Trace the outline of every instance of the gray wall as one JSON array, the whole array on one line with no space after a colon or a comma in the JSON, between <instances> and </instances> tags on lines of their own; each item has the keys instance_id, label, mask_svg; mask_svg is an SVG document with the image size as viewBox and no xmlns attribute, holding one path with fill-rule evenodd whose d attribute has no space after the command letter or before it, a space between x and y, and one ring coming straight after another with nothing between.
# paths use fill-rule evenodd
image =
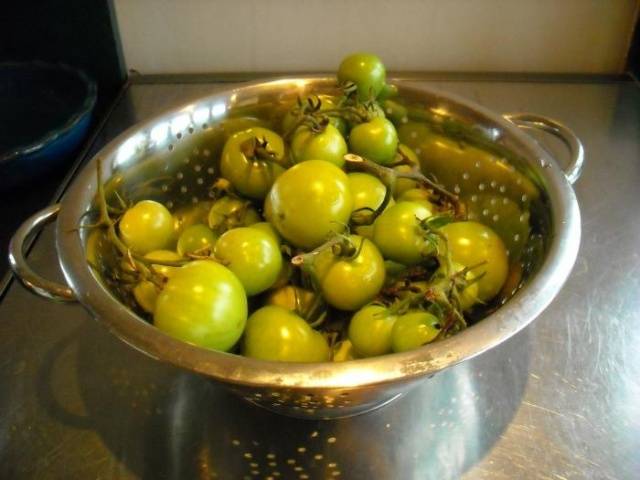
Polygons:
<instances>
[{"instance_id":1,"label":"gray wall","mask_svg":"<svg viewBox=\"0 0 640 480\"><path fill-rule=\"evenodd\" d=\"M145 73L263 71L332 71L345 53L362 50L376 52L392 70L548 72L578 72L609 73L620 72L624 66L627 49L639 3L634 0L262 0L114 0L127 66Z\"/></svg>"}]
</instances>

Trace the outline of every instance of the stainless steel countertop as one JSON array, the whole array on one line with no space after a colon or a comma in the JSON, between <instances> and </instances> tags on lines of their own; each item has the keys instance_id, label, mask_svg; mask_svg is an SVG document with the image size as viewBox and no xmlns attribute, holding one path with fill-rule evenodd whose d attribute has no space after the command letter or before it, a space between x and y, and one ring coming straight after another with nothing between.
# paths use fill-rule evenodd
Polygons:
<instances>
[{"instance_id":1,"label":"stainless steel countertop","mask_svg":"<svg viewBox=\"0 0 640 480\"><path fill-rule=\"evenodd\" d=\"M432 85L461 94L498 112L526 111L554 117L572 127L584 143L587 157L583 176L575 186L583 218L583 242L573 274L556 300L531 326L498 348L424 381L404 397L375 412L350 419L314 422L285 418L252 407L204 379L147 358L113 337L79 306L56 305L34 297L14 282L0 304L0 478L150 478L291 479L320 478L373 479L519 478L567 480L577 478L640 479L640 224L636 210L640 205L640 89L631 82L565 82L428 81ZM103 128L95 149L125 128L162 110L166 106L225 86L212 83L134 83L126 91ZM60 279L51 229L45 230L29 257L37 271ZM549 140L549 149L561 156L563 150Z\"/></svg>"}]
</instances>

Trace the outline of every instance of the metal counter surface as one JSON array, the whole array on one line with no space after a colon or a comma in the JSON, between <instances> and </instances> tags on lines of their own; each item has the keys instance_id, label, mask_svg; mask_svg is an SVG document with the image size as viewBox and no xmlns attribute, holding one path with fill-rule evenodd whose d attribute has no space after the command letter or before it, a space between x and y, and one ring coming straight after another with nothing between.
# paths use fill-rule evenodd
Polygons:
<instances>
[{"instance_id":1,"label":"metal counter surface","mask_svg":"<svg viewBox=\"0 0 640 480\"><path fill-rule=\"evenodd\" d=\"M574 271L558 297L534 323L502 346L426 380L404 397L373 413L337 421L305 421L282 417L248 405L207 380L147 358L115 338L79 306L58 305L37 298L14 282L0 304L0 478L122 479L317 479L503 479L640 479L640 221L640 88L631 82L506 82L432 80L428 83L462 95L501 113L523 111L551 116L569 125L585 143L587 167L575 187L583 218L583 241ZM99 136L93 152L123 129L162 110L167 106L226 86L212 83L181 83L177 80L169 83L134 83L119 101ZM51 227L37 241L29 257L37 272L60 279ZM549 140L546 145L561 157L563 150Z\"/></svg>"}]
</instances>

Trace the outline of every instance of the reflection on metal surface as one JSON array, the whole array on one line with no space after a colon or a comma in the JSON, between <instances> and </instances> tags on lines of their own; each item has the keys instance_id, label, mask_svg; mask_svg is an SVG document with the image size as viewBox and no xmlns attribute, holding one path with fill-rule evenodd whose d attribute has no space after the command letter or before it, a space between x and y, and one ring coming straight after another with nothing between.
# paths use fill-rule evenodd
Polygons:
<instances>
[{"instance_id":1,"label":"reflection on metal surface","mask_svg":"<svg viewBox=\"0 0 640 480\"><path fill-rule=\"evenodd\" d=\"M334 477L387 479L394 478L455 479L483 456L502 432L517 409L527 381L532 337L526 333L519 335L489 354L453 368L417 385L410 393L388 406L364 416L332 421L311 421L282 417L248 405L202 377L164 367L117 342L93 325L83 325L72 333L43 367L42 382L50 387L54 397L67 386L56 384L53 366L71 356L77 367L75 378L69 378L79 395L83 413L68 412L69 404L46 407L54 421L69 422L98 436L128 478L198 478L204 471L220 479L279 477L286 479L307 475L310 480ZM68 450L63 456L73 457L76 453Z\"/></svg>"}]
</instances>

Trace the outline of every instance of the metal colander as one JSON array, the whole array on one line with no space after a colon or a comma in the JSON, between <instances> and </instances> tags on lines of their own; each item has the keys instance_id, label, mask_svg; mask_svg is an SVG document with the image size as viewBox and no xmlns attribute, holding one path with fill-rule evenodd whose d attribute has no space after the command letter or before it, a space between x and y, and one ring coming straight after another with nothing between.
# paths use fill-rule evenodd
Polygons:
<instances>
[{"instance_id":1,"label":"metal colander","mask_svg":"<svg viewBox=\"0 0 640 480\"><path fill-rule=\"evenodd\" d=\"M175 212L208 198L218 173L217 160L229 132L241 126L262 125L278 128L283 114L299 97L312 93L336 93L335 79L309 77L250 84L198 100L129 129L100 151L73 183L61 204L42 212L28 220L15 235L12 247L12 267L25 284L41 295L60 301L78 301L127 343L146 354L199 373L225 385L250 402L283 414L314 418L331 418L361 413L388 403L418 381L503 342L534 319L558 292L573 266L579 245L580 223L576 200L568 180L577 178L582 162L582 150L577 138L565 127L544 117L513 116L508 120L451 95L398 82L401 102L386 104L389 116L397 115L400 138L419 154L423 168L445 187L465 199L469 215L495 228L509 248L512 270L526 270L499 301L504 304L476 324L454 336L413 351L341 363L302 364L270 362L194 347L166 335L128 308L120 297L86 261L87 230L77 226L90 223L96 190L96 166L101 161L107 196L117 191L132 202L147 198L162 202ZM38 277L23 260L22 244L30 231L57 216L57 252L69 287L58 285ZM547 130L563 139L574 155L567 175L549 155L515 125ZM438 139L430 151L423 151L418 130L426 125ZM460 154L439 160L438 143L451 142ZM99 262L110 262L109 255L97 256Z\"/></svg>"}]
</instances>

